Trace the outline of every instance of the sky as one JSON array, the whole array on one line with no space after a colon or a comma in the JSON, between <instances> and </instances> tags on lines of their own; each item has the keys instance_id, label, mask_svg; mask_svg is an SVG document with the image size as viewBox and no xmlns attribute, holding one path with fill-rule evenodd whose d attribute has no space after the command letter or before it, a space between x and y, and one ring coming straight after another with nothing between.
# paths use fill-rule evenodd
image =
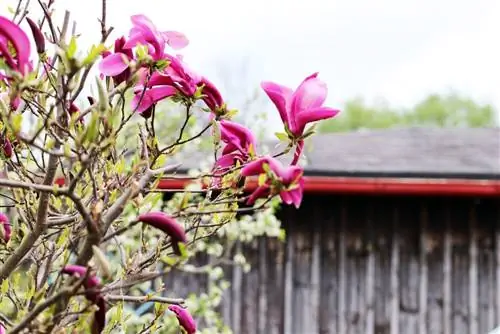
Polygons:
<instances>
[{"instance_id":1,"label":"sky","mask_svg":"<svg viewBox=\"0 0 500 334\"><path fill-rule=\"evenodd\" d=\"M294 88L309 74L317 72L329 87L328 106L340 108L345 100L359 96L371 101L381 98L396 106L410 106L430 93L455 91L463 93L480 101L500 106L500 0L253 0L249 1L229 0L182 0L178 1L160 0L108 0L108 22L116 28L113 37L127 34L130 27L129 17L134 14L144 14L150 17L160 30L176 30L185 33L191 44L181 52L189 64L197 71L209 77L224 93L238 91L245 95L258 88L261 80L274 81ZM100 0L56 0L59 10L67 8L78 23L78 31L83 34L81 42L96 40L99 35Z\"/></svg>"}]
</instances>

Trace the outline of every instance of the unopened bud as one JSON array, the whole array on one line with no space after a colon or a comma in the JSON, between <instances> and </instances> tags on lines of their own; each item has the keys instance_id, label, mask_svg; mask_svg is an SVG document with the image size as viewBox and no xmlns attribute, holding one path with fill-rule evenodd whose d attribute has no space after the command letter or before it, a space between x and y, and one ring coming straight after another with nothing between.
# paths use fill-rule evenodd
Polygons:
<instances>
[{"instance_id":1,"label":"unopened bud","mask_svg":"<svg viewBox=\"0 0 500 334\"><path fill-rule=\"evenodd\" d=\"M13 153L12 145L8 138L4 138L2 147L3 153L6 158L11 158Z\"/></svg>"},{"instance_id":2,"label":"unopened bud","mask_svg":"<svg viewBox=\"0 0 500 334\"><path fill-rule=\"evenodd\" d=\"M45 51L45 39L43 35L43 34L38 26L34 21L27 17L26 19L29 25L32 32L38 54L43 54Z\"/></svg>"}]
</instances>

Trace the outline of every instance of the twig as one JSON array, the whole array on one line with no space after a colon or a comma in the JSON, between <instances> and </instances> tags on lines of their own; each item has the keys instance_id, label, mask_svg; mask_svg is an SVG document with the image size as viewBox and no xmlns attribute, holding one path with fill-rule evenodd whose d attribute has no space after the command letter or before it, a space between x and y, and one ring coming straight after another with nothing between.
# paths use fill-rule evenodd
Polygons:
<instances>
[{"instance_id":1,"label":"twig","mask_svg":"<svg viewBox=\"0 0 500 334\"><path fill-rule=\"evenodd\" d=\"M178 298L172 298L153 296L139 296L119 295L108 295L104 298L110 301L118 301L131 302L140 303L155 302L180 305L185 303L184 299Z\"/></svg>"}]
</instances>

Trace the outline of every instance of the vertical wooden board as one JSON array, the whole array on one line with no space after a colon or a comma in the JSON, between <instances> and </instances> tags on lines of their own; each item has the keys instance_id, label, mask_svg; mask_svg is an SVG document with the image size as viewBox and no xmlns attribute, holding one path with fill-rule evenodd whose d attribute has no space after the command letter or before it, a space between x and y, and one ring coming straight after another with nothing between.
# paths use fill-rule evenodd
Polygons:
<instances>
[{"instance_id":1,"label":"vertical wooden board","mask_svg":"<svg viewBox=\"0 0 500 334\"><path fill-rule=\"evenodd\" d=\"M419 235L420 239L419 246L419 264L420 268L419 275L419 327L419 334L427 334L428 330L427 326L428 304L428 258L427 243L429 239L428 227L429 223L429 212L427 200L422 203L420 209Z\"/></svg>"},{"instance_id":2,"label":"vertical wooden board","mask_svg":"<svg viewBox=\"0 0 500 334\"><path fill-rule=\"evenodd\" d=\"M265 283L267 287L267 314L266 331L263 333L275 334L279 334L283 333L284 299L284 285L285 243L275 238L267 238L267 254L265 263L267 268L267 279Z\"/></svg>"},{"instance_id":3,"label":"vertical wooden board","mask_svg":"<svg viewBox=\"0 0 500 334\"><path fill-rule=\"evenodd\" d=\"M242 298L243 300L242 291L242 285L243 273L242 269L240 265L236 265L232 267L231 296L232 311L231 316L231 326L232 330L236 333L240 333L241 329L242 309ZM243 249L241 243L237 242L235 246L235 254L242 253Z\"/></svg>"},{"instance_id":4,"label":"vertical wooden board","mask_svg":"<svg viewBox=\"0 0 500 334\"><path fill-rule=\"evenodd\" d=\"M224 278L230 285L223 293L220 307L218 309L222 316L224 323L229 327L231 327L232 311L232 305L231 290L233 269L231 265L225 265L221 267L224 269Z\"/></svg>"},{"instance_id":5,"label":"vertical wooden board","mask_svg":"<svg viewBox=\"0 0 500 334\"><path fill-rule=\"evenodd\" d=\"M400 314L399 274L400 270L400 243L399 230L400 208L395 205L392 215L391 245L390 262L390 301L389 305L390 311L390 334L399 334Z\"/></svg>"},{"instance_id":6,"label":"vertical wooden board","mask_svg":"<svg viewBox=\"0 0 500 334\"><path fill-rule=\"evenodd\" d=\"M292 331L289 333L296 334L307 333L312 325L313 317L313 311L309 306L311 302L311 269L312 259L313 227L314 221L304 215L310 215L307 209L298 213L298 218L295 222L292 234L290 236L292 241L294 257L293 258L293 278Z\"/></svg>"},{"instance_id":7,"label":"vertical wooden board","mask_svg":"<svg viewBox=\"0 0 500 334\"><path fill-rule=\"evenodd\" d=\"M288 221L285 225L287 228L287 235L285 247L285 255L284 278L283 280L284 284L284 302L283 329L283 333L292 333L293 327L293 300L294 296L293 283L293 270L294 248L293 232L296 228L295 219L293 219L293 223L290 223L292 215L291 214L291 208L288 208L285 212L285 217L289 217Z\"/></svg>"},{"instance_id":8,"label":"vertical wooden board","mask_svg":"<svg viewBox=\"0 0 500 334\"><path fill-rule=\"evenodd\" d=\"M479 279L478 284L478 293L479 307L478 311L479 317L479 322L478 333L487 333L496 327L492 316L494 316L494 298L492 298L494 289L494 278L491 276L494 275L493 266L493 255L491 251L491 246L486 246L487 241L483 239L480 242L480 248L478 256L478 275Z\"/></svg>"},{"instance_id":9,"label":"vertical wooden board","mask_svg":"<svg viewBox=\"0 0 500 334\"><path fill-rule=\"evenodd\" d=\"M474 204L471 200L469 207L469 216L468 214L469 222L469 258L468 256L469 264L468 268L469 270L468 281L469 279L468 300L469 304L468 311L469 329L468 334L478 334L479 320L478 310L479 306L478 296L479 298L478 275L478 229L476 213L476 209Z\"/></svg>"},{"instance_id":10,"label":"vertical wooden board","mask_svg":"<svg viewBox=\"0 0 500 334\"><path fill-rule=\"evenodd\" d=\"M469 312L469 232L468 219L469 221L468 207L465 203L461 205L456 205L455 203L451 203L453 206L451 212L452 238L452 312L453 334L465 334L469 332L468 322Z\"/></svg>"},{"instance_id":11,"label":"vertical wooden board","mask_svg":"<svg viewBox=\"0 0 500 334\"><path fill-rule=\"evenodd\" d=\"M495 298L495 319L496 325L500 323L500 199L496 203L496 211L492 215L493 220L492 224L495 228L495 244L494 248L495 252L495 286L494 294Z\"/></svg>"},{"instance_id":12,"label":"vertical wooden board","mask_svg":"<svg viewBox=\"0 0 500 334\"><path fill-rule=\"evenodd\" d=\"M347 238L346 230L348 216L347 213L347 209L344 201L341 201L341 206L338 245L338 298L337 303L338 311L337 326L339 334L347 334L347 258L347 248L346 250Z\"/></svg>"},{"instance_id":13,"label":"vertical wooden board","mask_svg":"<svg viewBox=\"0 0 500 334\"><path fill-rule=\"evenodd\" d=\"M418 201L412 200L406 200L401 202L400 227L400 278L399 290L400 296L400 332L406 334L413 334L418 333L419 305L419 281L420 275L419 250L420 235L419 230L419 226L420 206Z\"/></svg>"},{"instance_id":14,"label":"vertical wooden board","mask_svg":"<svg viewBox=\"0 0 500 334\"><path fill-rule=\"evenodd\" d=\"M258 311L258 323L257 332L262 333L267 332L267 320L269 312L268 309L268 266L267 260L268 256L268 246L267 241L265 237L261 237L258 241L258 260L257 262L259 278L258 287L258 303L257 307Z\"/></svg>"},{"instance_id":15,"label":"vertical wooden board","mask_svg":"<svg viewBox=\"0 0 500 334\"><path fill-rule=\"evenodd\" d=\"M428 213L427 236L424 247L427 253L428 273L427 311L427 329L428 333L443 333L443 279L444 281L443 268L444 237L446 222L446 217L443 211L443 202L439 199L429 202L427 207Z\"/></svg>"},{"instance_id":16,"label":"vertical wooden board","mask_svg":"<svg viewBox=\"0 0 500 334\"><path fill-rule=\"evenodd\" d=\"M452 323L452 278L453 274L452 269L452 233L451 224L452 220L451 213L451 208L447 205L442 208L445 213L445 227L443 248L443 315L442 319L443 323L443 334L453 334Z\"/></svg>"},{"instance_id":17,"label":"vertical wooden board","mask_svg":"<svg viewBox=\"0 0 500 334\"><path fill-rule=\"evenodd\" d=\"M364 282L365 286L365 301L363 307L365 310L364 332L367 334L375 334L375 277L376 273L375 268L376 254L378 251L376 245L376 238L374 224L374 205L372 200L367 204L365 222L365 237L364 235L366 254L366 273Z\"/></svg>"},{"instance_id":18,"label":"vertical wooden board","mask_svg":"<svg viewBox=\"0 0 500 334\"><path fill-rule=\"evenodd\" d=\"M322 216L319 211L320 207L316 207L314 214L314 222L312 246L310 281L311 281L310 298L310 302L308 306L311 311L311 317L308 329L313 333L319 333L320 311L320 297L321 257L322 253L321 244L321 222Z\"/></svg>"},{"instance_id":19,"label":"vertical wooden board","mask_svg":"<svg viewBox=\"0 0 500 334\"><path fill-rule=\"evenodd\" d=\"M346 237L346 325L347 333L352 334L364 333L365 327L365 323L366 309L365 305L366 295L367 252L365 240L365 234L366 214L365 210L360 210L361 204L352 198L349 203L347 214Z\"/></svg>"},{"instance_id":20,"label":"vertical wooden board","mask_svg":"<svg viewBox=\"0 0 500 334\"><path fill-rule=\"evenodd\" d=\"M258 314L259 292L259 267L258 263L259 255L258 241L254 240L253 242L244 246L244 254L248 263L251 265L251 270L243 274L242 279L241 322L241 328L239 333L244 334L258 334Z\"/></svg>"},{"instance_id":21,"label":"vertical wooden board","mask_svg":"<svg viewBox=\"0 0 500 334\"><path fill-rule=\"evenodd\" d=\"M325 206L325 214L322 219L321 234L321 271L319 321L319 334L337 334L337 320L339 316L338 299L339 295L338 278L339 270L337 261L338 257L338 238L340 222L340 209L337 202L335 205Z\"/></svg>"},{"instance_id":22,"label":"vertical wooden board","mask_svg":"<svg viewBox=\"0 0 500 334\"><path fill-rule=\"evenodd\" d=\"M476 207L475 213L477 225L478 241L478 262L479 316L479 333L487 333L499 325L495 320L495 249L494 245L495 235L495 216L494 214L498 207L494 201L488 200L480 200L475 203Z\"/></svg>"},{"instance_id":23,"label":"vertical wooden board","mask_svg":"<svg viewBox=\"0 0 500 334\"><path fill-rule=\"evenodd\" d=\"M387 202L383 197L373 203L374 214L372 227L374 231L375 243L374 241L375 269L374 296L375 310L375 325L374 323L375 334L390 334L391 300L391 246L394 218L394 205Z\"/></svg>"}]
</instances>

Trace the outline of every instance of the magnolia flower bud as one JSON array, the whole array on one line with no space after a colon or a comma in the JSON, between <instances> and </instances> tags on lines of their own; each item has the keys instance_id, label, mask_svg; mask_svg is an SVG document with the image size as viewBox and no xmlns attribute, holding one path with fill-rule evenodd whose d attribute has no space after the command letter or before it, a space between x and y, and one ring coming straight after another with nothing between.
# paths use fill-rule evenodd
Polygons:
<instances>
[{"instance_id":1,"label":"magnolia flower bud","mask_svg":"<svg viewBox=\"0 0 500 334\"><path fill-rule=\"evenodd\" d=\"M36 46L38 54L41 54L45 52L45 39L40 29L36 23L29 18L27 16L26 19L29 25L32 32L33 36Z\"/></svg>"},{"instance_id":2,"label":"magnolia flower bud","mask_svg":"<svg viewBox=\"0 0 500 334\"><path fill-rule=\"evenodd\" d=\"M2 234L1 236L6 243L10 240L11 234L11 226L8 218L5 214L1 213L0 214L0 225L2 225L3 229Z\"/></svg>"},{"instance_id":3,"label":"magnolia flower bud","mask_svg":"<svg viewBox=\"0 0 500 334\"><path fill-rule=\"evenodd\" d=\"M189 312L188 311L188 310L178 305L171 305L167 308L174 313L175 313L181 327L185 330L187 334L195 334L197 329L196 324L193 318Z\"/></svg>"},{"instance_id":4,"label":"magnolia flower bud","mask_svg":"<svg viewBox=\"0 0 500 334\"><path fill-rule=\"evenodd\" d=\"M99 309L94 313L93 333L101 333L105 326L106 305L105 301L100 292L101 291L88 291L85 295L88 300L98 306ZM84 277L87 273L87 268L82 266L76 265L67 265L62 269L62 273L72 275L78 277ZM100 287L100 282L98 278L94 275L90 274L83 284L84 288L87 290L93 290Z\"/></svg>"},{"instance_id":5,"label":"magnolia flower bud","mask_svg":"<svg viewBox=\"0 0 500 334\"><path fill-rule=\"evenodd\" d=\"M10 141L6 138L4 138L2 147L3 153L6 158L11 158L13 153L12 145Z\"/></svg>"},{"instance_id":6,"label":"magnolia flower bud","mask_svg":"<svg viewBox=\"0 0 500 334\"><path fill-rule=\"evenodd\" d=\"M172 241L172 246L174 251L177 255L181 255L178 245L179 242L185 243L187 239L186 238L185 232L182 226L176 222L176 220L170 216L162 212L156 211L142 214L138 217L138 221L149 225L159 229L171 237Z\"/></svg>"}]
</instances>

